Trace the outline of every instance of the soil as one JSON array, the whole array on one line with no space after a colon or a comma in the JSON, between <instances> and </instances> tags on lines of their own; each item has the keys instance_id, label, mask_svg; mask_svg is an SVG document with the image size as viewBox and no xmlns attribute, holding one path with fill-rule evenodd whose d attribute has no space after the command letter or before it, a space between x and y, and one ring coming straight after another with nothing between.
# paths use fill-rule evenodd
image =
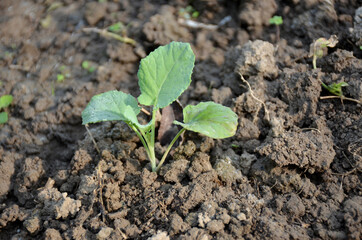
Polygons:
<instances>
[{"instance_id":1,"label":"soil","mask_svg":"<svg viewBox=\"0 0 362 240\"><path fill-rule=\"evenodd\" d=\"M205 24L198 28L187 26L181 10L189 5L188 1L129 1L71 1L1 0L0 8L0 95L11 94L14 98L12 105L4 110L9 113L9 122L0 126L0 239L197 239L362 239L362 132L361 103L336 98L320 99L332 95L321 87L320 80L327 84L345 81L349 85L343 89L345 96L362 102L362 38L362 9L356 0L323 1L233 0L189 1L200 14L194 21ZM99 153L81 122L81 113L93 95L115 89L139 96L137 73L140 60L157 47L172 41L190 42L197 57L190 88L179 98L182 105L212 100L232 108L239 115L239 126L235 136L227 139L215 140L187 131L178 147L174 149L159 173L153 173L141 143L125 123L106 122L89 126L97 145ZM327 38L336 33L340 42L317 61L317 69L313 70L312 58L308 57L310 43L321 37ZM120 34L135 40L135 45L101 35L93 29L104 29L117 22L122 22L125 27ZM284 16L279 38L275 27L268 23L273 15ZM96 70L92 71L82 68L82 61L88 61ZM166 148L159 143L156 154L161 155Z\"/></svg>"}]
</instances>

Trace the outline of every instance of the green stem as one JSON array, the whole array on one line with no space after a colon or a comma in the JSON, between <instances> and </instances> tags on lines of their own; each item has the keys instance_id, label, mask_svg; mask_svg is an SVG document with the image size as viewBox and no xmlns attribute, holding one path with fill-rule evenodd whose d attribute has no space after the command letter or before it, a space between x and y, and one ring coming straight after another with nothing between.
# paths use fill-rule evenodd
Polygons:
<instances>
[{"instance_id":1,"label":"green stem","mask_svg":"<svg viewBox=\"0 0 362 240\"><path fill-rule=\"evenodd\" d=\"M317 68L316 65L317 56L315 55L313 55L313 69L316 69Z\"/></svg>"},{"instance_id":2,"label":"green stem","mask_svg":"<svg viewBox=\"0 0 362 240\"><path fill-rule=\"evenodd\" d=\"M134 130L134 131L141 141L145 148L147 154L151 162L151 166L152 164L151 156L150 152L149 145L145 137L142 135L141 134L137 127L131 124L127 123L128 126L133 130Z\"/></svg>"},{"instance_id":3,"label":"green stem","mask_svg":"<svg viewBox=\"0 0 362 240\"><path fill-rule=\"evenodd\" d=\"M150 142L149 147L151 148L149 148L151 156L150 155L151 161L151 167L153 172L155 172L157 168L156 164L155 149L154 150L155 144L155 126L156 118L157 108L153 108L152 113L151 126L151 130L150 134L151 134L150 138Z\"/></svg>"},{"instance_id":4,"label":"green stem","mask_svg":"<svg viewBox=\"0 0 362 240\"><path fill-rule=\"evenodd\" d=\"M180 136L186 129L184 128L182 129L181 129L171 142L168 147L164 154L155 171L157 172L160 169L164 162L169 152L176 141Z\"/></svg>"}]
</instances>

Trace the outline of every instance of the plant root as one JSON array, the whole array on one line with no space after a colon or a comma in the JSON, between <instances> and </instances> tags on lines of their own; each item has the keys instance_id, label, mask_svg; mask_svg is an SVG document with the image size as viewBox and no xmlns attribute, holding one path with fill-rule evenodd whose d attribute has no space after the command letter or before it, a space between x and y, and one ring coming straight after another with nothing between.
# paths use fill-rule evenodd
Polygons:
<instances>
[{"instance_id":1,"label":"plant root","mask_svg":"<svg viewBox=\"0 0 362 240\"><path fill-rule=\"evenodd\" d=\"M254 92L251 87L249 83L250 82L247 82L244 78L240 72L239 74L240 76L242 81L247 84L249 90L251 95L254 99L260 103L261 103L264 108L266 120L269 122L270 122L270 117L269 112L266 106L266 104L254 95ZM257 115L260 109L259 109L256 114Z\"/></svg>"}]
</instances>

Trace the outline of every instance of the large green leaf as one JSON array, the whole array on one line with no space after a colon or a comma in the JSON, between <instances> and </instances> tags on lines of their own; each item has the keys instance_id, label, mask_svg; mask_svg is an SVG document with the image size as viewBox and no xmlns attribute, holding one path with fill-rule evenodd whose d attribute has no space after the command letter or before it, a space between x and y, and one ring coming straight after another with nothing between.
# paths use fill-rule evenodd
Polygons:
<instances>
[{"instance_id":1,"label":"large green leaf","mask_svg":"<svg viewBox=\"0 0 362 240\"><path fill-rule=\"evenodd\" d=\"M91 100L87 106L82 113L83 124L94 123L103 121L120 120L134 124L138 124L137 116L140 111L136 98L130 95L116 90L111 91L100 94L93 96Z\"/></svg>"},{"instance_id":2,"label":"large green leaf","mask_svg":"<svg viewBox=\"0 0 362 240\"><path fill-rule=\"evenodd\" d=\"M184 124L174 120L174 123L180 125L188 130L201 133L209 137L216 138L225 138L233 136L236 132L238 120L238 116L229 108L213 102L202 102L195 106L189 105L185 107L183 111L184 119Z\"/></svg>"},{"instance_id":3,"label":"large green leaf","mask_svg":"<svg viewBox=\"0 0 362 240\"><path fill-rule=\"evenodd\" d=\"M8 106L12 103L13 99L13 96L11 95L4 95L0 97L0 109L3 108L7 107Z\"/></svg>"},{"instance_id":4,"label":"large green leaf","mask_svg":"<svg viewBox=\"0 0 362 240\"><path fill-rule=\"evenodd\" d=\"M8 114L5 112L1 112L0 115L0 124L3 124L7 122L8 120Z\"/></svg>"},{"instance_id":5,"label":"large green leaf","mask_svg":"<svg viewBox=\"0 0 362 240\"><path fill-rule=\"evenodd\" d=\"M148 106L152 105L156 108L162 108L168 105L177 99L188 87L191 81L191 76L195 60L195 56L189 44L188 43L172 42L169 44L158 48L152 52L145 58L141 60L140 67L138 73L139 83L141 94L138 98L138 101L142 104Z\"/></svg>"}]
</instances>

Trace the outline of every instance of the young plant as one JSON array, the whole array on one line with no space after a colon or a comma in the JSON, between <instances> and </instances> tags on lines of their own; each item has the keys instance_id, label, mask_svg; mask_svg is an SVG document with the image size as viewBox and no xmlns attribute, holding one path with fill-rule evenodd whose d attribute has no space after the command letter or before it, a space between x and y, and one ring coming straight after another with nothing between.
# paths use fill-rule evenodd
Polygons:
<instances>
[{"instance_id":1,"label":"young plant","mask_svg":"<svg viewBox=\"0 0 362 240\"><path fill-rule=\"evenodd\" d=\"M334 47L335 47L338 42L338 39L336 35L332 35L328 40L325 38L320 38L313 42L310 46L310 50L309 57L313 57L313 69L316 69L316 61L318 58L322 58L327 52L327 47L333 48Z\"/></svg>"},{"instance_id":2,"label":"young plant","mask_svg":"<svg viewBox=\"0 0 362 240\"><path fill-rule=\"evenodd\" d=\"M65 79L70 77L71 76L70 71L68 67L64 65L60 66L58 70L60 72L57 75L57 83L61 83L65 81Z\"/></svg>"},{"instance_id":3,"label":"young plant","mask_svg":"<svg viewBox=\"0 0 362 240\"><path fill-rule=\"evenodd\" d=\"M186 19L196 18L201 14L196 10L190 5L189 5L185 8L181 8L179 11L179 15L185 18Z\"/></svg>"},{"instance_id":4,"label":"young plant","mask_svg":"<svg viewBox=\"0 0 362 240\"><path fill-rule=\"evenodd\" d=\"M121 22L116 22L118 23L112 24L112 25L108 27L108 31L115 33L121 33L125 30L126 26L123 26L125 25Z\"/></svg>"},{"instance_id":5,"label":"young plant","mask_svg":"<svg viewBox=\"0 0 362 240\"><path fill-rule=\"evenodd\" d=\"M156 172L160 169L173 145L181 134L186 130L189 130L201 133L209 137L220 139L230 137L234 135L237 127L238 118L236 114L229 108L213 102L202 102L195 106L190 105L183 108L183 122L174 121L174 123L183 127L169 145L160 161L157 160L155 154L155 138L156 112L161 109L169 105L174 101L187 89L191 82L191 75L193 70L195 58L193 51L188 43L172 42L169 44L158 48L141 61L138 73L139 85L141 93L136 100L132 95L115 90L107 92L94 96L82 113L83 124L94 123L104 121L120 120L125 122L137 135L140 139L145 149L151 164L152 171ZM143 125L138 122L137 116L140 112L141 108L138 103L147 106L152 106L152 116L151 120L148 124Z\"/></svg>"},{"instance_id":6,"label":"young plant","mask_svg":"<svg viewBox=\"0 0 362 240\"><path fill-rule=\"evenodd\" d=\"M57 83L61 83L64 82L65 78L66 77L62 74L57 74Z\"/></svg>"},{"instance_id":7,"label":"young plant","mask_svg":"<svg viewBox=\"0 0 362 240\"><path fill-rule=\"evenodd\" d=\"M3 110L11 104L13 100L13 96L11 95L4 95L0 97L0 110ZM0 112L0 124L3 124L7 122L8 120L8 113L4 111L5 112Z\"/></svg>"},{"instance_id":8,"label":"young plant","mask_svg":"<svg viewBox=\"0 0 362 240\"><path fill-rule=\"evenodd\" d=\"M93 73L96 69L96 67L95 66L91 66L93 65L88 61L83 61L82 64L82 68L86 70L90 73Z\"/></svg>"},{"instance_id":9,"label":"young plant","mask_svg":"<svg viewBox=\"0 0 362 240\"><path fill-rule=\"evenodd\" d=\"M279 42L280 36L280 29L279 25L283 24L283 20L281 16L273 16L273 17L269 19L269 23L272 24L276 25L276 30L277 32L276 31L277 42Z\"/></svg>"},{"instance_id":10,"label":"young plant","mask_svg":"<svg viewBox=\"0 0 362 240\"><path fill-rule=\"evenodd\" d=\"M333 83L329 85L327 85L321 81L322 86L331 93L335 95L336 96L325 96L320 98L323 99L338 98L342 99L341 100L343 104L343 100L353 101L357 103L359 103L361 102L357 100L352 98L345 97L343 94L342 87L349 86L346 82L343 82L343 81L336 84L337 83Z\"/></svg>"}]
</instances>

